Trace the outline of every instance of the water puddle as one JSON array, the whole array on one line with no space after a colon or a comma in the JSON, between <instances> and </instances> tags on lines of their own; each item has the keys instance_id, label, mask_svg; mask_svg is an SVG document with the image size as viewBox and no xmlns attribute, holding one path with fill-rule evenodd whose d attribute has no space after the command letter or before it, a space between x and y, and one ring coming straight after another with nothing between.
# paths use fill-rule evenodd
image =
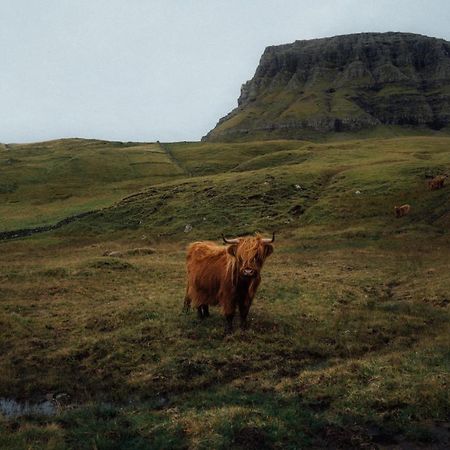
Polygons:
<instances>
[{"instance_id":1,"label":"water puddle","mask_svg":"<svg viewBox=\"0 0 450 450\"><path fill-rule=\"evenodd\" d=\"M54 415L58 412L58 408L56 404L50 400L46 400L42 402L36 403L32 403L27 401L19 402L13 399L4 398L0 398L0 413L6 417L11 418L23 416L28 415L41 415L50 416Z\"/></svg>"}]
</instances>

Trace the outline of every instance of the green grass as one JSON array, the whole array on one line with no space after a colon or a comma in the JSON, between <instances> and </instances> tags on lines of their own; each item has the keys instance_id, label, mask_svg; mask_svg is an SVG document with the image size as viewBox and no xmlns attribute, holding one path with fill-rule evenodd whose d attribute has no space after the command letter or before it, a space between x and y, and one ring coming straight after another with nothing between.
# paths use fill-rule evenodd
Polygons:
<instances>
[{"instance_id":1,"label":"green grass","mask_svg":"<svg viewBox=\"0 0 450 450\"><path fill-rule=\"evenodd\" d=\"M233 234L240 234L254 230L267 231L289 229L313 225L340 233L357 228L365 229L366 236L391 235L400 231L421 234L424 226L431 232L438 233L445 231L448 223L447 190L429 191L426 186L427 177L450 171L450 138L422 138L371 139L322 144L289 141L240 144L214 144L206 143L174 145L173 152L181 163L195 175L183 180L159 184L67 227L63 232L111 233L132 229L140 229L145 233L168 237L182 236L186 225L193 226L191 237L216 238L222 231ZM395 220L393 206L410 202L413 212L401 221ZM207 175L190 161L201 161Z\"/></svg>"},{"instance_id":2,"label":"green grass","mask_svg":"<svg viewBox=\"0 0 450 450\"><path fill-rule=\"evenodd\" d=\"M36 144L12 144L0 149L0 231L53 223L70 215L111 205L125 196L145 186L177 178L184 174L182 170L174 164L158 144L145 144L112 142L76 139L66 139Z\"/></svg>"},{"instance_id":3,"label":"green grass","mask_svg":"<svg viewBox=\"0 0 450 450\"><path fill-rule=\"evenodd\" d=\"M440 275L449 271L448 237L436 239L432 246L404 240L400 249L394 244L360 244L360 248L340 247L335 240L314 239L281 238L266 266L261 287L251 313L251 330L223 339L223 320L215 308L210 319L200 324L194 314L181 314L184 285L184 242L160 242L154 255L116 260L100 257L106 249L126 249L140 241L138 236L121 241L52 239L43 236L2 245L6 258L2 259L1 316L2 334L0 372L0 396L38 400L64 392L75 409L64 409L55 418L30 417L0 421L2 440L13 447L47 448L54 442L75 448L144 447L169 448L261 448L290 448L373 442L373 428L381 435L421 443L424 438L438 440L429 421L440 425L448 411L448 300L449 279Z\"/></svg>"},{"instance_id":4,"label":"green grass","mask_svg":"<svg viewBox=\"0 0 450 450\"><path fill-rule=\"evenodd\" d=\"M297 149L302 146L305 142L280 140L280 141L239 143L209 143L205 142L187 143L174 143L168 145L174 155L181 164L195 176L221 173L238 168L240 164L244 163L260 156L269 155L274 156L275 152Z\"/></svg>"},{"instance_id":5,"label":"green grass","mask_svg":"<svg viewBox=\"0 0 450 450\"><path fill-rule=\"evenodd\" d=\"M450 170L450 138L408 137L315 144L303 141L271 141L234 144L190 143L168 144L171 174L164 178L151 163L147 175L131 179L141 190L107 208L106 198L102 211L54 231L19 240L0 242L0 397L35 402L62 397L59 412L53 416L0 417L0 448L128 448L258 449L263 448L372 448L378 445L445 446L448 441L449 326L450 256L448 186L438 191L427 190L426 178ZM266 261L262 283L250 313L250 329L225 338L223 319L216 308L209 319L199 323L194 312L183 314L185 245L196 239L217 239L221 232L231 235L276 229L275 253ZM137 159L163 156L159 146L140 154L147 146L96 143L96 150L86 146L85 153L120 152L107 178L90 189L95 199L103 185L126 182L128 166L118 163L132 151ZM42 168L63 150L29 147ZM393 204L411 203L411 215L395 220ZM20 219L27 223L39 222L32 208ZM156 251L145 256L129 249L152 246ZM105 257L105 251L119 251L126 257ZM47 190L42 201L50 209ZM86 154L83 161L98 167ZM19 173L25 177L30 160Z\"/></svg>"}]
</instances>

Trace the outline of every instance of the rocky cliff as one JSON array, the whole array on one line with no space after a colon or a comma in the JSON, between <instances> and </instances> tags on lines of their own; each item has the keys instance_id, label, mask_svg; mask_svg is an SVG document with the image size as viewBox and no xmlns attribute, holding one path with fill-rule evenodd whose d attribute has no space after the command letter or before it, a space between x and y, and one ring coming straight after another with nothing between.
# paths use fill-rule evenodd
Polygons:
<instances>
[{"instance_id":1,"label":"rocky cliff","mask_svg":"<svg viewBox=\"0 0 450 450\"><path fill-rule=\"evenodd\" d=\"M225 140L278 137L291 138L313 137L336 132L350 132L385 126L417 128L435 130L443 129L450 124L450 41L413 34L388 32L390 33L364 33L309 40L297 41L291 44L269 47L264 51L254 77L242 86L237 108L219 121L216 127L202 139L208 140Z\"/></svg>"}]
</instances>

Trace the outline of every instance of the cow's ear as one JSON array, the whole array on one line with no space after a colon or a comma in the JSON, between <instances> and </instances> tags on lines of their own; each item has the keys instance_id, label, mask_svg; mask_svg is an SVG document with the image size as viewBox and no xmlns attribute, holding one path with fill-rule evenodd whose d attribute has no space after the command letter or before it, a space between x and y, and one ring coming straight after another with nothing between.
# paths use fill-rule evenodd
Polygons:
<instances>
[{"instance_id":1,"label":"cow's ear","mask_svg":"<svg viewBox=\"0 0 450 450\"><path fill-rule=\"evenodd\" d=\"M231 244L227 249L228 254L234 257L236 256L237 246L237 244Z\"/></svg>"},{"instance_id":2,"label":"cow's ear","mask_svg":"<svg viewBox=\"0 0 450 450\"><path fill-rule=\"evenodd\" d=\"M274 249L272 244L265 244L264 249L264 256L266 257L270 256L273 252Z\"/></svg>"}]
</instances>

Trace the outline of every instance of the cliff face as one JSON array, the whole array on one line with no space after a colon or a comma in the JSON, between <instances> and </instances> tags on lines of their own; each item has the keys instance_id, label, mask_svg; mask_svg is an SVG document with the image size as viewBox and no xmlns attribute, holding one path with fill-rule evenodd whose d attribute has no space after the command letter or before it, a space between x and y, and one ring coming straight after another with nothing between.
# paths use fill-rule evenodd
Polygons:
<instances>
[{"instance_id":1,"label":"cliff face","mask_svg":"<svg viewBox=\"0 0 450 450\"><path fill-rule=\"evenodd\" d=\"M444 40L408 33L362 33L335 37L294 42L290 44L269 47L264 51L254 77L242 86L237 108L219 121L217 125L204 139L209 140L225 140L247 138L252 136L293 138L333 132L352 131L383 125L414 126L438 130L450 124L450 43Z\"/></svg>"}]
</instances>

